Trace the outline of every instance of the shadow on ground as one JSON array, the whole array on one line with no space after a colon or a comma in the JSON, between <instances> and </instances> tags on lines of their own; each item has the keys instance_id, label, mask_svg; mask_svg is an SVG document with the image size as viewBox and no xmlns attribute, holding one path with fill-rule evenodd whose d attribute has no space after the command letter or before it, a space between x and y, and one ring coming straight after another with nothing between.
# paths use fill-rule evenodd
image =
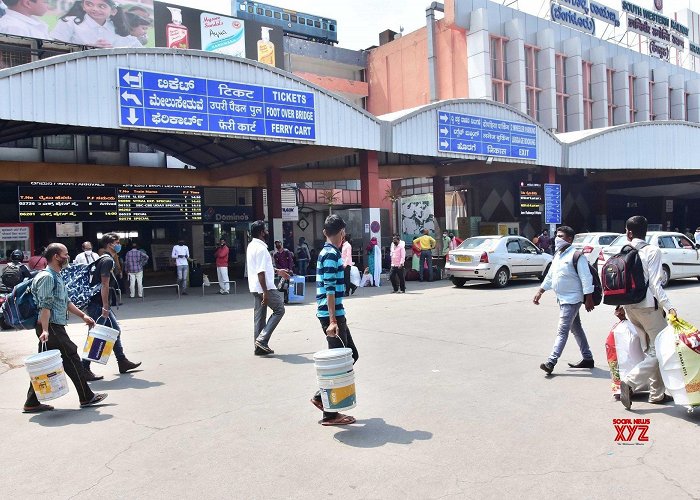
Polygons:
<instances>
[{"instance_id":1,"label":"shadow on ground","mask_svg":"<svg viewBox=\"0 0 700 500\"><path fill-rule=\"evenodd\" d=\"M334 439L349 446L360 448L374 448L383 446L388 443L403 444L410 444L414 441L419 440L429 440L434 435L430 432L417 430L412 431L408 431L398 426L388 424L381 418L370 418L372 419L357 420L356 423L335 434Z\"/></svg>"},{"instance_id":2,"label":"shadow on ground","mask_svg":"<svg viewBox=\"0 0 700 500\"><path fill-rule=\"evenodd\" d=\"M34 415L28 421L46 427L60 427L72 425L81 425L110 420L113 416L109 414L100 413L99 409L116 405L104 404L86 408L69 410L63 409L58 409Z\"/></svg>"}]
</instances>

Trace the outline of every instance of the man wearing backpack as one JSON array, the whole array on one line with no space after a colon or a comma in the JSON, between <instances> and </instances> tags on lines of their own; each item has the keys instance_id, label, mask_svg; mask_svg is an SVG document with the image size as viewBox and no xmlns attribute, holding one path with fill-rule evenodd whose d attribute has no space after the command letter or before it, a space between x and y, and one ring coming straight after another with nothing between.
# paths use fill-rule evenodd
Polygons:
<instances>
[{"instance_id":1,"label":"man wearing backpack","mask_svg":"<svg viewBox=\"0 0 700 500\"><path fill-rule=\"evenodd\" d=\"M65 329L69 312L79 317L89 326L93 326L95 322L70 302L66 288L60 273L61 269L68 264L69 255L66 247L58 243L52 243L47 247L45 255L48 265L46 269L39 272L32 282L31 292L35 299L39 312L36 333L40 341L39 352L43 351L42 343L46 342L45 349L56 349L60 351L64 370L73 383L78 394L81 407L92 406L104 400L108 395L93 393L85 378L76 346L70 339ZM26 414L53 410L53 406L40 403L31 383L23 410Z\"/></svg>"},{"instance_id":2,"label":"man wearing backpack","mask_svg":"<svg viewBox=\"0 0 700 500\"><path fill-rule=\"evenodd\" d=\"M661 252L658 247L646 244L645 240L648 226L647 219L642 216L633 216L626 221L626 235L630 245L637 251L647 286L646 295L640 302L624 305L625 313L637 330L645 353L645 359L634 367L620 384L620 400L627 410L631 408L631 396L638 386L649 384L649 403L662 404L668 401L655 350L655 338L667 325L663 311L668 311L669 315L677 316L676 311L662 287L662 269Z\"/></svg>"},{"instance_id":3,"label":"man wearing backpack","mask_svg":"<svg viewBox=\"0 0 700 500\"><path fill-rule=\"evenodd\" d=\"M533 299L534 305L539 305L539 301L545 291L554 289L560 309L558 332L552 352L546 362L540 365L541 369L550 375L563 351L568 338L569 332L573 333L583 358L580 362L574 364L568 363L571 368L594 368L594 360L584 331L582 327L579 313L581 305L585 303L586 310L590 312L595 308L593 297L594 287L593 280L586 258L578 258L574 268L574 260L576 252L572 245L575 234L574 230L568 226L560 226L557 230L555 242L555 254L549 271L541 287Z\"/></svg>"},{"instance_id":4,"label":"man wearing backpack","mask_svg":"<svg viewBox=\"0 0 700 500\"><path fill-rule=\"evenodd\" d=\"M27 278L31 278L31 272L22 262L24 256L22 251L18 249L11 252L11 260L3 271L0 279L3 285L10 290Z\"/></svg>"},{"instance_id":5,"label":"man wearing backpack","mask_svg":"<svg viewBox=\"0 0 700 500\"><path fill-rule=\"evenodd\" d=\"M101 282L100 292L92 297L87 307L87 313L93 320L116 330L120 332L113 349L117 360L120 374L126 373L130 370L137 368L141 363L134 363L126 358L121 341L121 331L111 307L117 305L116 289L119 285L114 276L115 262L112 256L118 254L122 248L117 233L107 233L102 236L100 249L104 250L103 255L96 261L94 274L91 278L91 286ZM88 381L100 380L104 377L95 375L90 369L90 361L84 360L82 361Z\"/></svg>"}]
</instances>

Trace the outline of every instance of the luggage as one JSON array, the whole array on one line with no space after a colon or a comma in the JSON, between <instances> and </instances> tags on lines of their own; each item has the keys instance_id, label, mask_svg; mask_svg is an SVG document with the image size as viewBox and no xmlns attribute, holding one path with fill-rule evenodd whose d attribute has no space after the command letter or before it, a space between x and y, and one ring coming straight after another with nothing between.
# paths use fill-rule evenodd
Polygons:
<instances>
[{"instance_id":1,"label":"luggage","mask_svg":"<svg viewBox=\"0 0 700 500\"><path fill-rule=\"evenodd\" d=\"M674 316L668 316L669 325L657 336L655 342L656 352L664 385L673 398L676 405L685 406L689 413L700 407L700 331L689 323Z\"/></svg>"},{"instance_id":2,"label":"luggage","mask_svg":"<svg viewBox=\"0 0 700 500\"><path fill-rule=\"evenodd\" d=\"M203 285L204 277L203 269L199 263L193 263L190 270L189 279L189 287L200 287Z\"/></svg>"},{"instance_id":3,"label":"luggage","mask_svg":"<svg viewBox=\"0 0 700 500\"><path fill-rule=\"evenodd\" d=\"M645 281L642 262L639 256L638 250L646 246L646 243L641 243L637 249L630 245L623 246L619 253L609 258L603 266L602 277L603 302L608 305L625 305L638 303L645 299L647 293L648 283Z\"/></svg>"},{"instance_id":4,"label":"luggage","mask_svg":"<svg viewBox=\"0 0 700 500\"><path fill-rule=\"evenodd\" d=\"M103 256L88 265L82 264L75 264L61 270L61 275L65 282L69 299L77 307L82 310L86 308L93 296L100 292L101 288L101 278L93 279L97 264Z\"/></svg>"},{"instance_id":5,"label":"luggage","mask_svg":"<svg viewBox=\"0 0 700 500\"><path fill-rule=\"evenodd\" d=\"M644 355L638 334L633 324L628 320L622 320L614 325L605 343L607 358L610 369L612 381L611 389L613 394L620 394L620 383L634 367L644 359ZM636 391L646 391L649 387L639 387Z\"/></svg>"},{"instance_id":6,"label":"luggage","mask_svg":"<svg viewBox=\"0 0 700 500\"><path fill-rule=\"evenodd\" d=\"M293 303L303 303L305 299L305 288L306 282L305 277L296 275L290 277L289 281L288 294L288 302Z\"/></svg>"},{"instance_id":7,"label":"luggage","mask_svg":"<svg viewBox=\"0 0 700 500\"><path fill-rule=\"evenodd\" d=\"M596 269L586 259L589 271L592 277L593 285L594 285L593 298L594 305L597 306L601 304L603 297L603 293L602 284L600 278ZM575 271L578 273L578 269L577 265L579 260L583 254L581 251L577 250L573 257L573 263Z\"/></svg>"},{"instance_id":8,"label":"luggage","mask_svg":"<svg viewBox=\"0 0 700 500\"><path fill-rule=\"evenodd\" d=\"M22 282L22 274L21 265L13 262L9 262L3 271L0 279L3 285L5 285L8 289L12 289L17 285Z\"/></svg>"},{"instance_id":9,"label":"luggage","mask_svg":"<svg viewBox=\"0 0 700 500\"><path fill-rule=\"evenodd\" d=\"M17 329L34 329L37 323L39 312L33 295L31 289L33 283L33 279L27 279L13 288L12 292L6 296L0 312L2 314L3 322L9 327ZM54 280L54 294L55 294L58 281Z\"/></svg>"}]
</instances>

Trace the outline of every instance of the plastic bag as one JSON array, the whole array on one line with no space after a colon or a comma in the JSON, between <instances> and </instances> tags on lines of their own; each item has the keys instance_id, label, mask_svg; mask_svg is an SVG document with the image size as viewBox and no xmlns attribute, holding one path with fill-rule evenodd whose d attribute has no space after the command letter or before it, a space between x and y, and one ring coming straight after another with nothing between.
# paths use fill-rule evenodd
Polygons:
<instances>
[{"instance_id":1,"label":"plastic bag","mask_svg":"<svg viewBox=\"0 0 700 500\"><path fill-rule=\"evenodd\" d=\"M205 286L211 286L211 283L207 275L203 275L203 281L202 285Z\"/></svg>"},{"instance_id":2,"label":"plastic bag","mask_svg":"<svg viewBox=\"0 0 700 500\"><path fill-rule=\"evenodd\" d=\"M610 369L612 381L611 388L614 394L620 394L620 383L634 367L644 359L644 354L642 350L639 336L633 324L628 320L622 320L614 325L605 343L607 358ZM641 391L648 390L648 387L641 387L636 390Z\"/></svg>"},{"instance_id":3,"label":"plastic bag","mask_svg":"<svg viewBox=\"0 0 700 500\"><path fill-rule=\"evenodd\" d=\"M360 285L361 277L359 270L356 266L351 266L350 271L350 281L354 286L358 286Z\"/></svg>"},{"instance_id":4,"label":"plastic bag","mask_svg":"<svg viewBox=\"0 0 700 500\"><path fill-rule=\"evenodd\" d=\"M700 333L697 328L686 321L674 316L668 316L669 325L657 337L655 343L657 356L664 384L673 397L676 405L700 406Z\"/></svg>"}]
</instances>

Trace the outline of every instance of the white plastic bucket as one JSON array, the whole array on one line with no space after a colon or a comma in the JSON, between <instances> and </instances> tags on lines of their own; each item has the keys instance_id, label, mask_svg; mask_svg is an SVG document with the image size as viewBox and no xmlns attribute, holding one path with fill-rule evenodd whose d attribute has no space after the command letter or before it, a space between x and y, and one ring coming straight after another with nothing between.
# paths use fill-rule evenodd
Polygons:
<instances>
[{"instance_id":1,"label":"white plastic bucket","mask_svg":"<svg viewBox=\"0 0 700 500\"><path fill-rule=\"evenodd\" d=\"M338 412L354 408L356 405L356 393L354 379L354 372L351 371L345 375L331 378L320 378L318 379L324 411Z\"/></svg>"},{"instance_id":2,"label":"white plastic bucket","mask_svg":"<svg viewBox=\"0 0 700 500\"><path fill-rule=\"evenodd\" d=\"M102 364L107 364L115 343L119 335L119 331L101 324L95 324L89 331L84 347L82 359L95 362Z\"/></svg>"},{"instance_id":3,"label":"white plastic bucket","mask_svg":"<svg viewBox=\"0 0 700 500\"><path fill-rule=\"evenodd\" d=\"M353 365L352 350L348 348L337 348L320 351L315 353L313 357L317 373L318 379L331 378L345 375L353 370Z\"/></svg>"},{"instance_id":4,"label":"white plastic bucket","mask_svg":"<svg viewBox=\"0 0 700 500\"><path fill-rule=\"evenodd\" d=\"M67 379L64 370L60 351L55 349L36 354L25 359L25 365L29 374L32 385L39 401L49 401L60 397L68 393Z\"/></svg>"}]
</instances>

